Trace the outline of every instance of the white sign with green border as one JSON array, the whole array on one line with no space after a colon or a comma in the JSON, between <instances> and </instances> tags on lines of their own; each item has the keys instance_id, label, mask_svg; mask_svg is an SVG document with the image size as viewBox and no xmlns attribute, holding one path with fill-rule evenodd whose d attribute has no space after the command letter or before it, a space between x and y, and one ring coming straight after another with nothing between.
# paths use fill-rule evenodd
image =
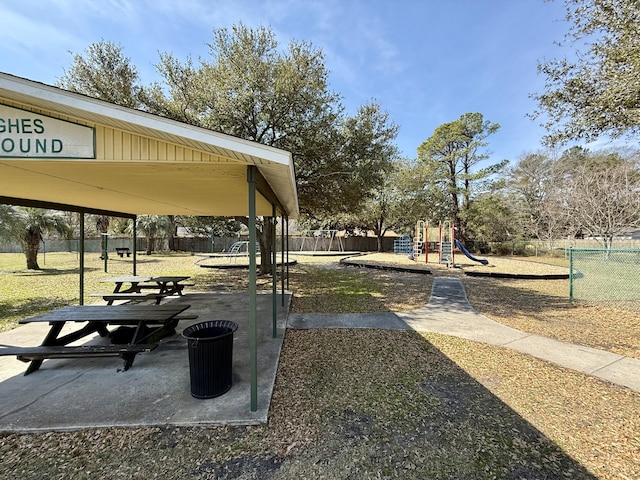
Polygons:
<instances>
[{"instance_id":1,"label":"white sign with green border","mask_svg":"<svg viewBox=\"0 0 640 480\"><path fill-rule=\"evenodd\" d=\"M0 104L0 158L65 158L80 159L95 158L95 130L90 127Z\"/></svg>"}]
</instances>

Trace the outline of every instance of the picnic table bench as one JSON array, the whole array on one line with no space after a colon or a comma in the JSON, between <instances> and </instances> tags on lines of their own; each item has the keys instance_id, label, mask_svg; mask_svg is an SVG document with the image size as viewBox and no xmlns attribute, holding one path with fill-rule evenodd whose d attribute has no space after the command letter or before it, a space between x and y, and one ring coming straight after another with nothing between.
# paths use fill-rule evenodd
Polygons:
<instances>
[{"instance_id":1,"label":"picnic table bench","mask_svg":"<svg viewBox=\"0 0 640 480\"><path fill-rule=\"evenodd\" d=\"M160 304L163 298L173 295L183 296L183 288L195 285L192 283L181 283L189 278L188 276L160 276L156 277L134 276L123 276L102 280L103 283L114 283L115 285L113 292L105 293L95 293L90 296L100 296L106 301L108 305L112 305L114 301L122 300L132 302L136 302L154 299L156 304ZM143 292L143 290L155 290L155 292Z\"/></svg>"},{"instance_id":2,"label":"picnic table bench","mask_svg":"<svg viewBox=\"0 0 640 480\"><path fill-rule=\"evenodd\" d=\"M131 253L130 248L126 247L116 247L115 250L120 257L124 257L124 253L128 257L132 256L131 255Z\"/></svg>"},{"instance_id":3,"label":"picnic table bench","mask_svg":"<svg viewBox=\"0 0 640 480\"><path fill-rule=\"evenodd\" d=\"M141 302L147 300L155 300L156 305L160 304L162 299L166 297L166 294L152 293L137 293L98 293L90 294L91 297L102 297L107 303L107 305L113 305L113 301Z\"/></svg>"},{"instance_id":4,"label":"picnic table bench","mask_svg":"<svg viewBox=\"0 0 640 480\"><path fill-rule=\"evenodd\" d=\"M183 289L188 286L194 286L194 283L181 283L191 277L185 276L158 276L156 277L152 277L149 281L138 284L138 288L143 289L159 289L158 294L171 295L177 294L182 297L183 293ZM152 283L155 282L155 285Z\"/></svg>"},{"instance_id":5,"label":"picnic table bench","mask_svg":"<svg viewBox=\"0 0 640 480\"><path fill-rule=\"evenodd\" d=\"M132 365L136 354L154 350L158 345L155 340L175 333L175 328L181 319L196 317L179 315L191 306L187 304L172 303L164 305L121 305L117 306L95 305L67 306L41 315L20 320L20 324L39 322L48 322L51 327L40 346L30 347L6 346L0 348L0 355L15 355L21 360L30 363L24 375L27 375L39 369L45 359L56 358L83 358L99 356L118 356L124 359L124 371L128 370ZM86 345L74 346L70 344L97 332L102 337L109 336L109 325L132 326L134 330L129 343L121 345ZM60 336L62 329L67 322L83 323L82 328Z\"/></svg>"},{"instance_id":6,"label":"picnic table bench","mask_svg":"<svg viewBox=\"0 0 640 480\"><path fill-rule=\"evenodd\" d=\"M51 358L75 358L93 356L101 357L110 356L118 356L126 360L130 358L132 363L134 355L139 353L152 351L159 346L156 342L152 344L112 345L50 346L24 347L10 346L0 349L2 355L16 355L19 360L26 362Z\"/></svg>"}]
</instances>

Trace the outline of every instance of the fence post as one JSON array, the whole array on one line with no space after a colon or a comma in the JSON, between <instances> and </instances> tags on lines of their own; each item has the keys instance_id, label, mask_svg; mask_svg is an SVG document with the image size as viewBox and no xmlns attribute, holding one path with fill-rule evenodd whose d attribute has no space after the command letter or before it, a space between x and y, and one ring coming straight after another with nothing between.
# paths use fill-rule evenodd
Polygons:
<instances>
[{"instance_id":1,"label":"fence post","mask_svg":"<svg viewBox=\"0 0 640 480\"><path fill-rule=\"evenodd\" d=\"M570 303L573 303L573 247L570 246L569 249L569 297ZM566 253L566 248L565 251Z\"/></svg>"}]
</instances>

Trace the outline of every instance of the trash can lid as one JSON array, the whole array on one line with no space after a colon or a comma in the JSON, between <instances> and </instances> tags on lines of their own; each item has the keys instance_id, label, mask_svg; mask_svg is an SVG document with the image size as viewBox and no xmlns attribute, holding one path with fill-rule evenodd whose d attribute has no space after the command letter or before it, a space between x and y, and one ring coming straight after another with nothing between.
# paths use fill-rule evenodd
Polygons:
<instances>
[{"instance_id":1,"label":"trash can lid","mask_svg":"<svg viewBox=\"0 0 640 480\"><path fill-rule=\"evenodd\" d=\"M208 321L195 324L184 329L182 334L186 339L193 338L201 339L210 338L214 338L226 335L231 334L238 329L238 325L234 321L220 320L213 321Z\"/></svg>"}]
</instances>

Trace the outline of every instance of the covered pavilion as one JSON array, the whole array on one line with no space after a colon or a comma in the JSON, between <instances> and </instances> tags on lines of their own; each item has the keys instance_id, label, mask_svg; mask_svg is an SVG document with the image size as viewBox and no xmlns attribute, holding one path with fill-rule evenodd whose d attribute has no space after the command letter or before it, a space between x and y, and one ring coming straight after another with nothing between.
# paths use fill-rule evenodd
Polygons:
<instances>
[{"instance_id":1,"label":"covered pavilion","mask_svg":"<svg viewBox=\"0 0 640 480\"><path fill-rule=\"evenodd\" d=\"M144 214L210 216L248 216L251 245L256 241L255 220L257 216L281 217L286 221L297 218L299 212L293 161L289 152L110 103L37 82L0 72L0 203L79 212L82 231L84 227L84 213L132 218ZM249 310L251 382L251 410L257 406L256 297L256 254L250 248L249 289ZM80 300L83 298L83 249L81 240L80 271Z\"/></svg>"}]
</instances>

